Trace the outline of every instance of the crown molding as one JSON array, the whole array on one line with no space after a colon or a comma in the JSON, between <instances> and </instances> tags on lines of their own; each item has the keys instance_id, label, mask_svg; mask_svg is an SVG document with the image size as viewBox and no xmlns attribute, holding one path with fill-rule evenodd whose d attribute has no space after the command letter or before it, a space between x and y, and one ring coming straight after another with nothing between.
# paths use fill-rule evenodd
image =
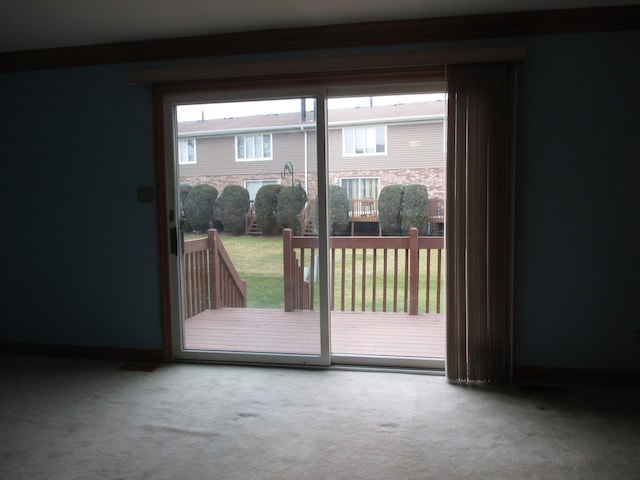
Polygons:
<instances>
[{"instance_id":1,"label":"crown molding","mask_svg":"<svg viewBox=\"0 0 640 480\"><path fill-rule=\"evenodd\" d=\"M299 51L423 43L441 41L470 40L555 34L565 34L640 29L640 6L609 7L529 12L376 22L302 28L281 29L203 36L35 50L0 53L0 72L155 61Z\"/></svg>"}]
</instances>

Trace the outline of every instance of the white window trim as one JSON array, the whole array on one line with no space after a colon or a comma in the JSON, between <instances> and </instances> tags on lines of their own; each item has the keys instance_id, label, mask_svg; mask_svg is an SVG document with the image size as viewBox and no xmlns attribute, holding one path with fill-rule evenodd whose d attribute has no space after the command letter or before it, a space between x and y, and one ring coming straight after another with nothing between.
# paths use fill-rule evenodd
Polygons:
<instances>
[{"instance_id":1,"label":"white window trim","mask_svg":"<svg viewBox=\"0 0 640 480\"><path fill-rule=\"evenodd\" d=\"M187 137L185 138L178 138L178 161L179 165L192 165L197 164L197 137ZM193 141L193 161L183 160L182 151L180 144L184 141L186 142Z\"/></svg>"},{"instance_id":2,"label":"white window trim","mask_svg":"<svg viewBox=\"0 0 640 480\"><path fill-rule=\"evenodd\" d=\"M384 156L388 155L388 133L387 124L376 124L366 125L356 124L358 125L346 126L342 128L342 151L343 157L352 157L375 156ZM349 153L346 150L345 129L349 129L366 129L373 127L384 127L384 152L379 152Z\"/></svg>"},{"instance_id":3,"label":"white window trim","mask_svg":"<svg viewBox=\"0 0 640 480\"><path fill-rule=\"evenodd\" d=\"M446 116L442 121L443 125L443 131L442 136L443 142L443 146L442 150L445 155L447 152L447 142L448 124Z\"/></svg>"},{"instance_id":4,"label":"white window trim","mask_svg":"<svg viewBox=\"0 0 640 480\"><path fill-rule=\"evenodd\" d=\"M269 161L273 160L273 133L262 133L253 133L237 134L234 136L235 148L235 162L252 162ZM239 158L238 153L238 137L254 137L258 135L262 136L267 135L270 137L270 151L271 155L268 157Z\"/></svg>"},{"instance_id":5,"label":"white window trim","mask_svg":"<svg viewBox=\"0 0 640 480\"><path fill-rule=\"evenodd\" d=\"M271 182L266 184L262 184L262 186L272 184L281 184L282 179L280 178L266 178L262 179L249 179L243 180L246 189L246 183L249 182Z\"/></svg>"}]
</instances>

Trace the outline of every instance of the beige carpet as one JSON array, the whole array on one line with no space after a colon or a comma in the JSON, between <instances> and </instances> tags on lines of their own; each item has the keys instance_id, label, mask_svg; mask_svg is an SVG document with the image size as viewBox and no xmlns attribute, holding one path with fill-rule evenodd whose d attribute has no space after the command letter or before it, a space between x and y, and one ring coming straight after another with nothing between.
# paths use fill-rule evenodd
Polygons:
<instances>
[{"instance_id":1,"label":"beige carpet","mask_svg":"<svg viewBox=\"0 0 640 480\"><path fill-rule=\"evenodd\" d=\"M525 389L520 387L470 388L449 385L443 377L391 373L196 365L181 364L162 366L151 372L119 369L123 363L14 356L0 356L0 479L386 479L580 479L640 479L640 390L636 388L613 388Z\"/></svg>"}]
</instances>

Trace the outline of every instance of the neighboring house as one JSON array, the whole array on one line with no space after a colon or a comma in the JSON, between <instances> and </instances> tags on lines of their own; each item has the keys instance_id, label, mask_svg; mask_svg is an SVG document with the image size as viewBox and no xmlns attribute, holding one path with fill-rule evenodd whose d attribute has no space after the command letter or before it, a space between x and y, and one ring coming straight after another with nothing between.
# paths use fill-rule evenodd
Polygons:
<instances>
[{"instance_id":1,"label":"neighboring house","mask_svg":"<svg viewBox=\"0 0 640 480\"><path fill-rule=\"evenodd\" d=\"M385 185L400 184L422 184L427 187L431 201L431 215L443 215L445 188L444 164L445 160L445 101L425 102L329 110L328 160L329 182L343 186L351 199L377 199L380 191ZM276 183L291 185L291 176L281 175L286 162L292 162L295 178L305 189L309 198L316 197L316 130L313 110L304 112L302 107L300 112L250 116L178 123L179 182L190 184L209 183L220 191L229 184L245 186L253 200L257 191L262 185Z\"/></svg>"}]
</instances>

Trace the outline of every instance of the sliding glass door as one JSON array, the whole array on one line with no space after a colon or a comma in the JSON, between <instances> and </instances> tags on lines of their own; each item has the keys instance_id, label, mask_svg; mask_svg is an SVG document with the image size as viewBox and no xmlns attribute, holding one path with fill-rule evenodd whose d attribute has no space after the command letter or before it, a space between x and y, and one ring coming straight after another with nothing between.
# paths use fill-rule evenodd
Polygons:
<instances>
[{"instance_id":1,"label":"sliding glass door","mask_svg":"<svg viewBox=\"0 0 640 480\"><path fill-rule=\"evenodd\" d=\"M317 125L318 104L315 95L259 95L245 93L241 96L200 95L165 99L165 117L170 125L168 171L172 185L170 203L175 245L173 279L176 292L174 318L174 354L179 358L326 365L329 358L328 313L322 308L318 287L324 255L318 241L318 199L323 197L319 180L318 143L324 141L321 129L319 140ZM317 240L313 253L305 258L290 240L307 234Z\"/></svg>"},{"instance_id":2,"label":"sliding glass door","mask_svg":"<svg viewBox=\"0 0 640 480\"><path fill-rule=\"evenodd\" d=\"M350 89L346 92L331 88L328 99L328 157L330 260L331 353L333 363L440 368L445 352L444 277L444 230L445 168L444 128L446 113L445 94L439 93L403 92L401 88L380 93L373 89Z\"/></svg>"},{"instance_id":3,"label":"sliding glass door","mask_svg":"<svg viewBox=\"0 0 640 480\"><path fill-rule=\"evenodd\" d=\"M319 88L305 91L255 92L211 92L165 95L164 106L168 216L173 247L171 261L174 357L184 359L325 365L332 363L442 368L445 339L444 294L444 145L445 95L415 95L429 89L399 87L361 91Z\"/></svg>"}]
</instances>

